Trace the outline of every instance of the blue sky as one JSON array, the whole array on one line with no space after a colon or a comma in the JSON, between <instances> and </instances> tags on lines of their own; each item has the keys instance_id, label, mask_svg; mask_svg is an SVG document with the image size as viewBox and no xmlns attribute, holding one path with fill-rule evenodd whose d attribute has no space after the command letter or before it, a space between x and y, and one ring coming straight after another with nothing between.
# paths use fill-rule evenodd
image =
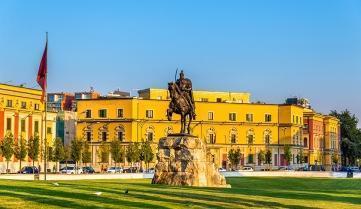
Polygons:
<instances>
[{"instance_id":1,"label":"blue sky","mask_svg":"<svg viewBox=\"0 0 361 209\"><path fill-rule=\"evenodd\" d=\"M167 82L174 79L175 68L183 68L187 76L193 79L194 87L198 89L233 91L247 91L252 93L253 101L259 100L271 103L282 103L286 97L297 96L309 98L313 107L320 112L327 113L333 109L341 110L347 108L354 112L361 120L361 98L360 94L361 72L361 1L269 1L210 1L72 1L5 1L0 1L0 82L9 82L13 84L25 83L29 87L36 86L35 77L44 46L45 32L49 31L49 91L74 91L87 90L91 86L103 93L119 88L127 91L150 87L166 87Z\"/></svg>"}]
</instances>

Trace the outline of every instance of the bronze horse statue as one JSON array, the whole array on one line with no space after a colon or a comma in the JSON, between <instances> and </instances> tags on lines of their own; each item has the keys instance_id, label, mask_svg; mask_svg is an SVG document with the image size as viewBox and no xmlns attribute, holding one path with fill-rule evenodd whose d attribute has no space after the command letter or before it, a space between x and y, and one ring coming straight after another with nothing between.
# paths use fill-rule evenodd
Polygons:
<instances>
[{"instance_id":1,"label":"bronze horse statue","mask_svg":"<svg viewBox=\"0 0 361 209\"><path fill-rule=\"evenodd\" d=\"M182 115L181 116L181 129L180 133L185 134L185 133L190 134L190 125L192 121L194 112L193 113L193 108L191 104L188 101L183 94L183 93L179 88L174 82L170 82L169 84L168 82L168 88L170 95L171 101L167 110L167 115L169 122L172 118L172 114L174 113Z\"/></svg>"}]
</instances>

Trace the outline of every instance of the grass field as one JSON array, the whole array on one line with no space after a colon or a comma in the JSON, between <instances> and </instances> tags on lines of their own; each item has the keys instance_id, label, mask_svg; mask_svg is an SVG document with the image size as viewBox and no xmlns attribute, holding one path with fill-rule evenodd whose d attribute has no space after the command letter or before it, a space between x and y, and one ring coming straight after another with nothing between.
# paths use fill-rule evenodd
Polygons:
<instances>
[{"instance_id":1,"label":"grass field","mask_svg":"<svg viewBox=\"0 0 361 209\"><path fill-rule=\"evenodd\" d=\"M43 182L0 180L0 208L98 208L184 208L286 208L361 208L361 179L333 179L299 178L259 177L243 177L241 178L228 178L227 182L233 185L231 189L206 188L174 187L158 185L151 185L149 179L135 180L93 180L71 181L59 181L59 186L52 185L55 182ZM99 197L94 192L103 192ZM126 189L130 190L128 194L123 193Z\"/></svg>"}]
</instances>

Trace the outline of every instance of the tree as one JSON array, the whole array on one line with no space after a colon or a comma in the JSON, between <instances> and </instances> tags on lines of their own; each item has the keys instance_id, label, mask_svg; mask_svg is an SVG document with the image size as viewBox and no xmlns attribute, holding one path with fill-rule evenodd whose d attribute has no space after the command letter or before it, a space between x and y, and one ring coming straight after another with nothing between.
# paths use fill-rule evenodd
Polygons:
<instances>
[{"instance_id":1,"label":"tree","mask_svg":"<svg viewBox=\"0 0 361 209\"><path fill-rule=\"evenodd\" d=\"M83 141L74 139L73 141L72 139L71 146L71 158L75 161L76 165L76 169L78 165L80 160L81 160L82 150L82 142ZM75 170L78 171L78 169Z\"/></svg>"},{"instance_id":2,"label":"tree","mask_svg":"<svg viewBox=\"0 0 361 209\"><path fill-rule=\"evenodd\" d=\"M137 143L131 143L133 142L129 143L127 151L126 156L128 163L131 163L133 167L133 165L134 162L139 162L140 158L139 144Z\"/></svg>"},{"instance_id":3,"label":"tree","mask_svg":"<svg viewBox=\"0 0 361 209\"><path fill-rule=\"evenodd\" d=\"M56 171L58 171L58 162L64 160L65 156L63 143L61 139L59 138L57 138L54 142L54 148L53 159L56 163Z\"/></svg>"},{"instance_id":4,"label":"tree","mask_svg":"<svg viewBox=\"0 0 361 209\"><path fill-rule=\"evenodd\" d=\"M47 161L49 162L53 162L54 160L53 151L53 147L49 146L47 148Z\"/></svg>"},{"instance_id":5,"label":"tree","mask_svg":"<svg viewBox=\"0 0 361 209\"><path fill-rule=\"evenodd\" d=\"M298 155L297 154L298 158L297 160L299 164L303 164L305 160L305 158L304 153L302 148L301 148Z\"/></svg>"},{"instance_id":6,"label":"tree","mask_svg":"<svg viewBox=\"0 0 361 209\"><path fill-rule=\"evenodd\" d=\"M340 145L341 153L341 161L344 166L350 165L354 165L357 159L361 157L361 131L358 127L358 119L356 116L346 109L346 110L340 112L340 113L336 111L331 111L330 115L331 115L339 119L340 121L341 141Z\"/></svg>"},{"instance_id":7,"label":"tree","mask_svg":"<svg viewBox=\"0 0 361 209\"><path fill-rule=\"evenodd\" d=\"M336 153L332 153L332 154L331 158L333 163L336 165L338 164L339 158L338 160L338 155Z\"/></svg>"},{"instance_id":8,"label":"tree","mask_svg":"<svg viewBox=\"0 0 361 209\"><path fill-rule=\"evenodd\" d=\"M104 142L102 142L99 148L98 156L100 160L100 163L109 163L109 145Z\"/></svg>"},{"instance_id":9,"label":"tree","mask_svg":"<svg viewBox=\"0 0 361 209\"><path fill-rule=\"evenodd\" d=\"M64 158L66 165L67 168L68 161L71 160L71 147L69 145L65 145L64 148Z\"/></svg>"},{"instance_id":10,"label":"tree","mask_svg":"<svg viewBox=\"0 0 361 209\"><path fill-rule=\"evenodd\" d=\"M291 160L292 156L291 150L289 145L285 145L284 148L284 159L286 160L287 164L288 165L289 165Z\"/></svg>"},{"instance_id":11,"label":"tree","mask_svg":"<svg viewBox=\"0 0 361 209\"><path fill-rule=\"evenodd\" d=\"M26 141L22 138L24 137L20 137L18 140L18 141L15 145L14 151L14 155L19 161L19 172L21 169L21 165L23 160L25 160L26 155L27 157L27 152Z\"/></svg>"},{"instance_id":12,"label":"tree","mask_svg":"<svg viewBox=\"0 0 361 209\"><path fill-rule=\"evenodd\" d=\"M268 149L265 155L265 162L269 167L272 161L272 154L270 150Z\"/></svg>"},{"instance_id":13,"label":"tree","mask_svg":"<svg viewBox=\"0 0 361 209\"><path fill-rule=\"evenodd\" d=\"M31 137L28 141L28 157L32 159L32 164L34 168L35 165L35 161L39 160L38 159L39 153L39 142L40 144L39 137L37 136L33 137Z\"/></svg>"},{"instance_id":14,"label":"tree","mask_svg":"<svg viewBox=\"0 0 361 209\"><path fill-rule=\"evenodd\" d=\"M258 159L261 164L265 162L265 152L266 151L262 150L258 153Z\"/></svg>"},{"instance_id":15,"label":"tree","mask_svg":"<svg viewBox=\"0 0 361 209\"><path fill-rule=\"evenodd\" d=\"M88 163L91 163L91 153L89 144L86 140L83 144L82 162L85 163L86 166Z\"/></svg>"},{"instance_id":16,"label":"tree","mask_svg":"<svg viewBox=\"0 0 361 209\"><path fill-rule=\"evenodd\" d=\"M114 160L115 166L116 167L117 167L117 163L123 163L124 161L124 155L125 157L124 149L121 145L121 142L118 140L116 139L112 141L110 147L110 151L113 162Z\"/></svg>"},{"instance_id":17,"label":"tree","mask_svg":"<svg viewBox=\"0 0 361 209\"><path fill-rule=\"evenodd\" d=\"M233 149L229 150L228 154L228 158L230 162L233 169L237 169L238 166L241 159L242 154L241 153L240 149L239 148L236 150Z\"/></svg>"},{"instance_id":18,"label":"tree","mask_svg":"<svg viewBox=\"0 0 361 209\"><path fill-rule=\"evenodd\" d=\"M14 142L13 135L11 134L7 134L3 141L2 140L1 146L2 154L5 158L7 163L7 167L6 171L8 174L8 168L9 162L11 159L14 153Z\"/></svg>"},{"instance_id":19,"label":"tree","mask_svg":"<svg viewBox=\"0 0 361 209\"><path fill-rule=\"evenodd\" d=\"M154 157L154 154L151 146L151 142L147 140L147 141L142 143L140 151L140 161L142 161L146 164L146 168L148 171L149 167L149 163L153 161Z\"/></svg>"}]
</instances>

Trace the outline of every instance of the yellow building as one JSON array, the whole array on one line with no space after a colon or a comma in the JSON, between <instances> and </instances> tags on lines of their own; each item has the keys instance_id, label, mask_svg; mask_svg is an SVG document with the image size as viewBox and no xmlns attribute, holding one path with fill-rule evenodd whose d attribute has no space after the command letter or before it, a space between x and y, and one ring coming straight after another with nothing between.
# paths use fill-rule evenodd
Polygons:
<instances>
[{"instance_id":1,"label":"yellow building","mask_svg":"<svg viewBox=\"0 0 361 209\"><path fill-rule=\"evenodd\" d=\"M291 166L302 166L296 162L297 156L304 147L303 132L304 108L296 105L286 105L250 103L250 93L245 93L194 91L197 118L192 122L191 127L192 134L204 140L208 145L210 157L218 167L230 168L227 156L230 149L240 148L243 156L240 164L252 166L260 170L263 166L258 157L258 153L262 150L270 150L272 154L272 165L275 167L287 165L284 156L284 145L290 145L292 154ZM167 120L166 113L169 103L168 91L163 89L146 89L139 91L139 97L127 98L105 98L82 100L77 101L78 111L77 134L78 138L89 141L92 145L93 163L99 162L96 154L102 141L121 140L125 145L130 142L141 142L145 140L151 140L156 145L159 139L171 133L180 132L179 115L174 115L172 121Z\"/></svg>"},{"instance_id":2,"label":"yellow building","mask_svg":"<svg viewBox=\"0 0 361 209\"><path fill-rule=\"evenodd\" d=\"M44 116L44 104L40 102L42 93L40 90L28 88L20 86L16 86L5 84L0 84L0 142L6 135L10 134L13 135L15 143L17 143L19 138L21 137L27 141L31 137L38 135L41 140L42 146L44 137L42 133L45 133ZM56 121L56 113L48 113L47 120L47 139L49 145L52 145L52 141L55 137ZM9 168L11 172L16 172L18 169L18 160L13 157L13 160L10 164ZM5 172L6 168L6 164L0 155L0 172ZM26 158L25 161L29 164L30 159ZM24 161L22 165L27 165Z\"/></svg>"}]
</instances>

